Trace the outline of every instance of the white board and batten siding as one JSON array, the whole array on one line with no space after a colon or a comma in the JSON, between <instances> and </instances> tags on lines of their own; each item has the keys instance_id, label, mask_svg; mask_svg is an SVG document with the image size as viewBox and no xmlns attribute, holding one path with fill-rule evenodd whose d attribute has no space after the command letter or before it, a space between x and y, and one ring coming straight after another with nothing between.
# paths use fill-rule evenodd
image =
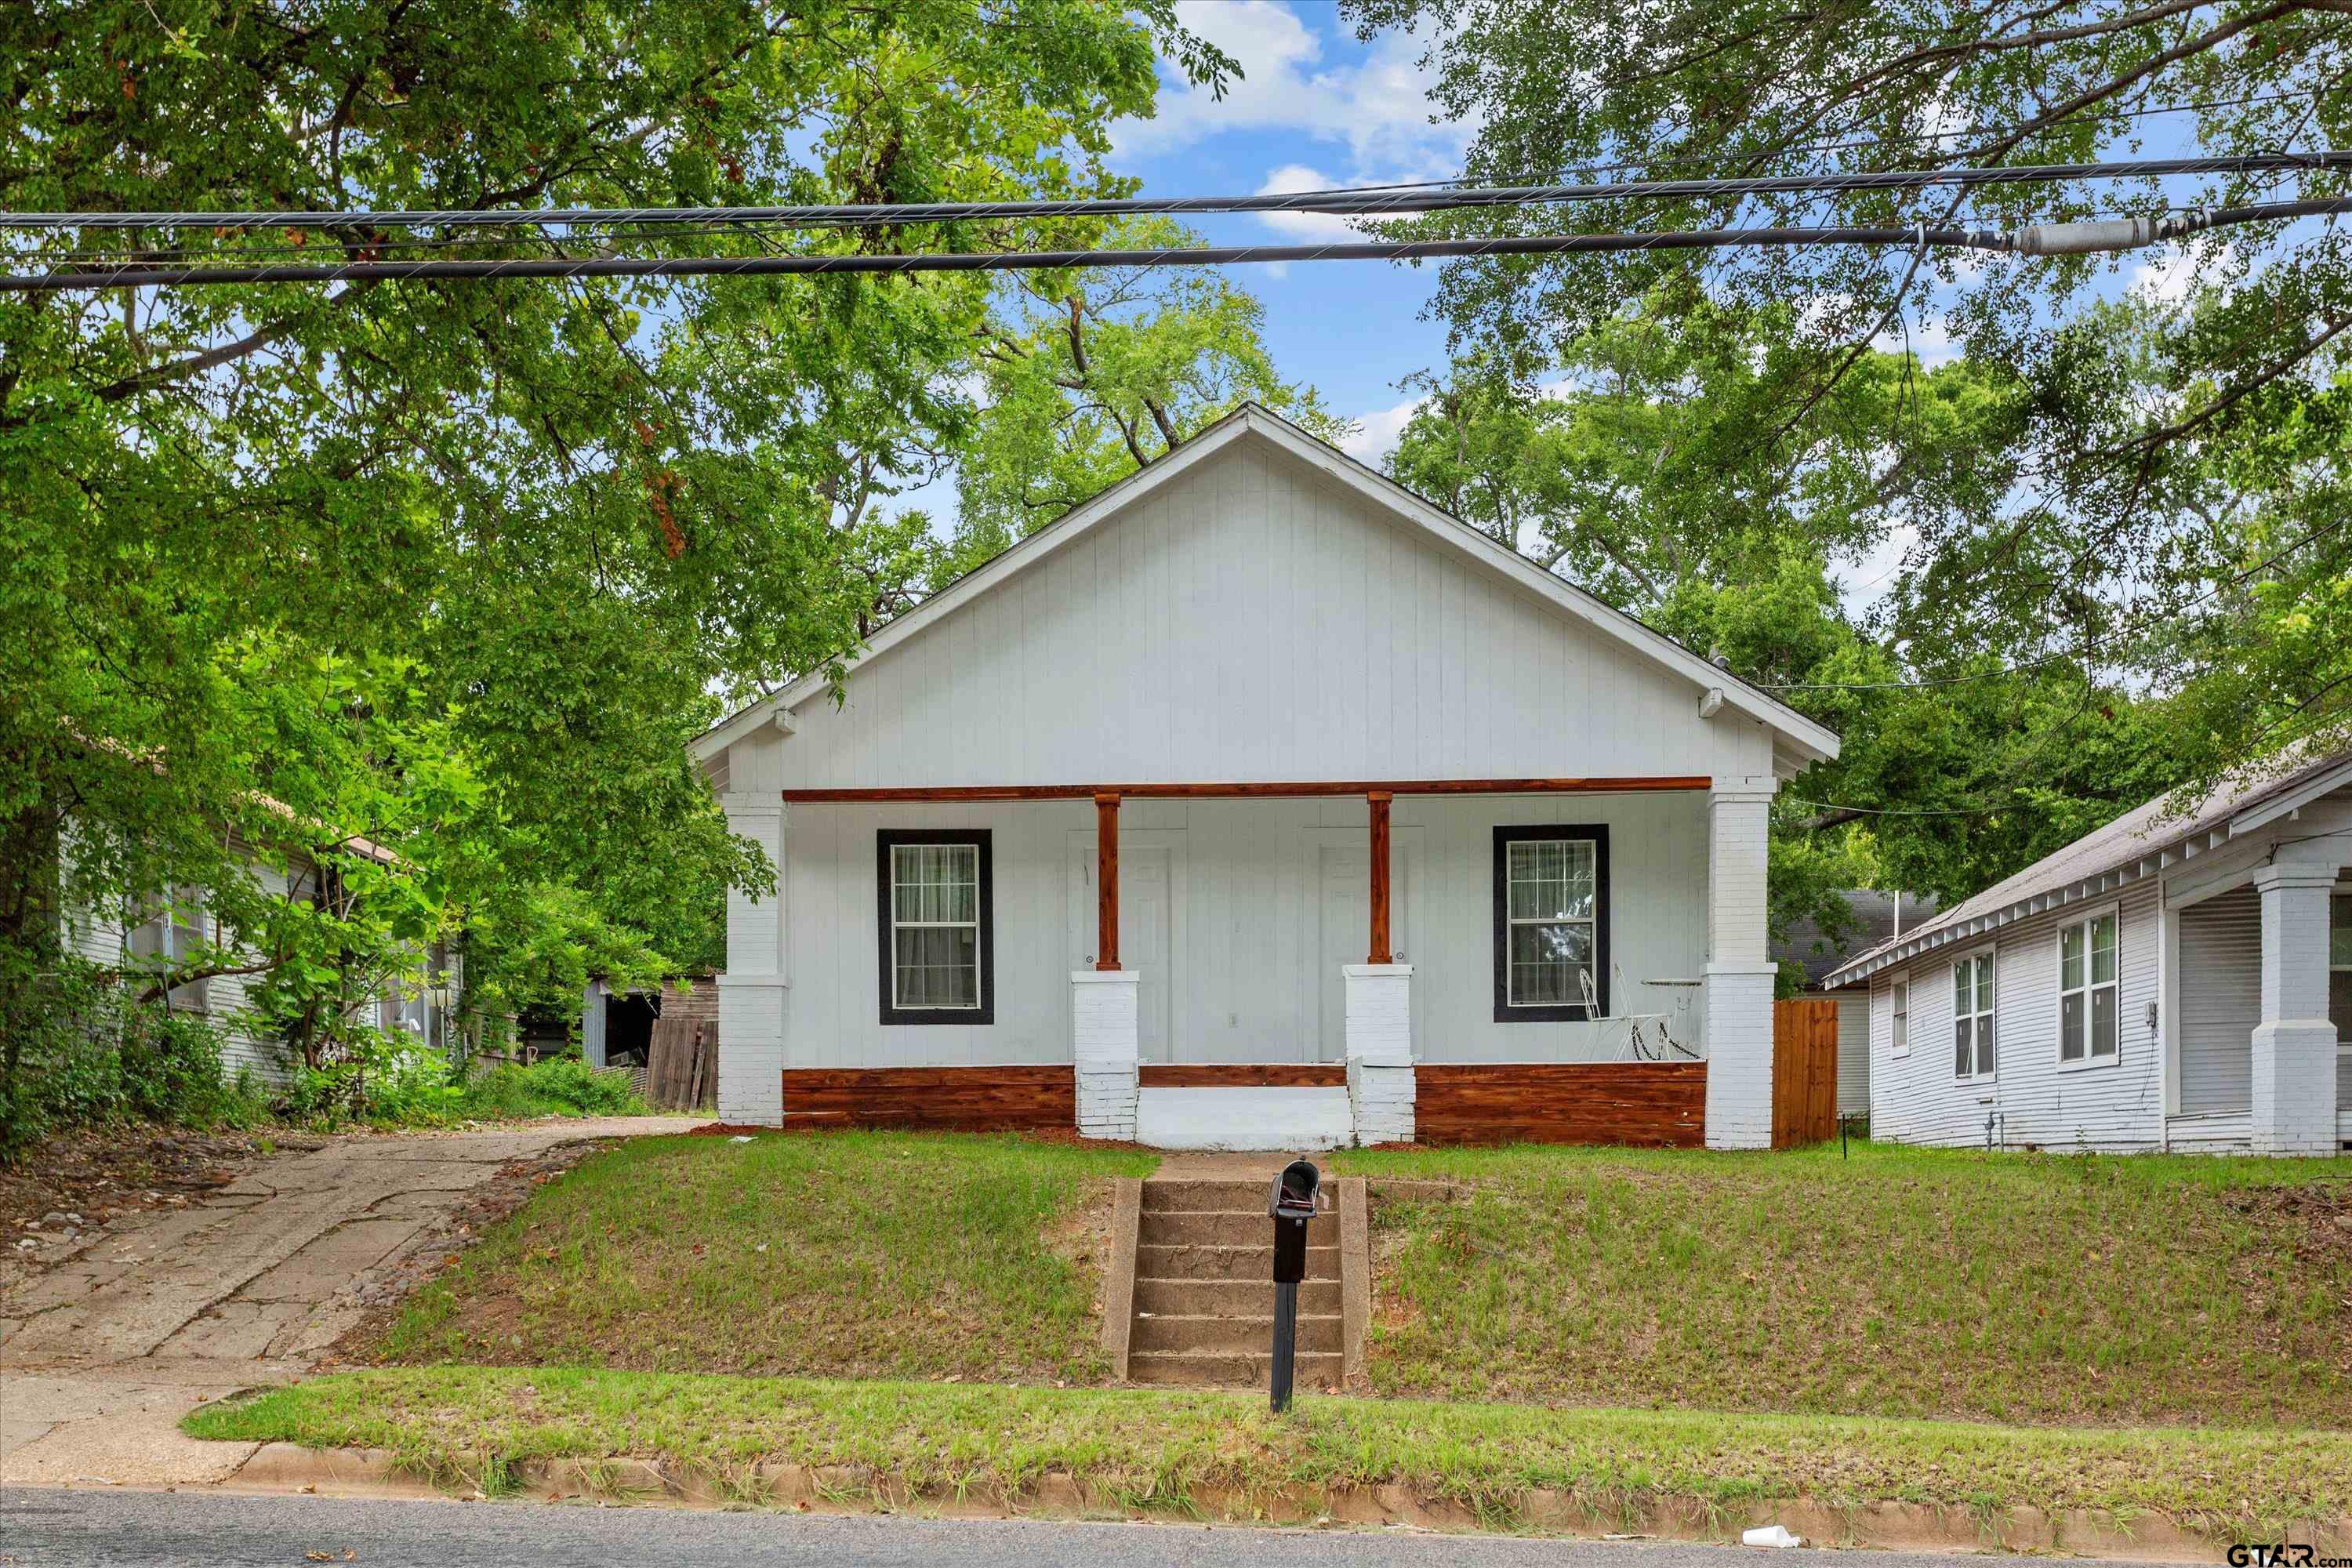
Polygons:
<instances>
[{"instance_id":1,"label":"white board and batten siding","mask_svg":"<svg viewBox=\"0 0 2352 1568\"><path fill-rule=\"evenodd\" d=\"M1702 721L1692 680L1543 603L1531 592L1276 448L1244 442L1142 494L1124 511L909 637L854 666L840 709L820 691L797 703L780 783L801 788L1657 775L1759 777L1773 773L1771 732L1733 711Z\"/></svg>"},{"instance_id":2,"label":"white board and batten siding","mask_svg":"<svg viewBox=\"0 0 2352 1568\"><path fill-rule=\"evenodd\" d=\"M1990 1113L2003 1119L1994 1134L2012 1148L2031 1144L2056 1151L2143 1151L2162 1146L2165 1123L2163 1042L2147 1020L2160 990L2158 886L2153 879L2126 887L2116 899L2083 900L2006 925L1979 940L1960 940L1872 978L1869 1025L1873 1135L1893 1141L1945 1145L1983 1144ZM2118 912L2118 1054L2089 1065L2061 1064L2058 1054L2058 931L2111 908ZM1995 952L1995 1073L1987 1080L1956 1075L1952 964L1990 949ZM1892 984L1908 978L1910 1048L1906 1057L1892 1051Z\"/></svg>"},{"instance_id":3,"label":"white board and batten siding","mask_svg":"<svg viewBox=\"0 0 2352 1568\"><path fill-rule=\"evenodd\" d=\"M1083 530L1031 540L1035 555L960 599L945 594L920 625L852 664L844 694L794 689L785 724L730 721L702 753L742 831L770 831L778 792L971 787L1659 777L1752 781L1789 770L1790 747L1835 747L1832 736L1778 731L1732 700L1700 710L1712 680L1703 664L1597 609L1565 606L1465 531L1459 540L1271 437L1244 434L1188 468L1167 469ZM747 1023L730 1043L779 1031L783 1067L984 1066L1072 1060L1071 975L1095 960L1094 805L1071 799L1017 803L789 802L782 806L781 898L732 911L729 980ZM1612 1059L1625 1051L1626 1013L1665 1016L1676 1038L1699 1047L1708 947L1710 797L1704 788L1667 792L1397 796L1392 813L1392 949L1411 967L1414 1056L1443 1062ZM1139 1046L1144 1060L1289 1062L1343 1058L1341 967L1368 956L1368 829L1365 800L1344 797L1127 799L1120 809L1122 966L1138 972ZM1610 841L1611 997L1602 1024L1494 1022L1493 849L1497 826L1606 824ZM877 833L883 828L987 828L993 875L993 1021L987 1025L882 1024ZM731 1114L771 1115L773 1090L744 1072Z\"/></svg>"},{"instance_id":4,"label":"white board and batten siding","mask_svg":"<svg viewBox=\"0 0 2352 1568\"><path fill-rule=\"evenodd\" d=\"M798 804L788 814L785 898L792 969L784 1000L786 1067L918 1067L1066 1062L1072 1058L1068 975L1095 956L1094 809L1087 801L970 805ZM1343 1059L1339 965L1363 961L1368 931L1365 807L1352 798L1135 801L1122 807L1122 964L1140 973L1140 1043L1144 1060L1287 1062ZM1494 827L1554 822L1606 825L1611 841L1612 1012L1664 1016L1685 1044L1700 1044L1696 990L1683 983L1704 968L1706 953L1706 796L1686 795L1399 798L1392 816L1392 942L1412 968L1415 1055L1433 1062L1612 1060L1625 1049L1623 1023L1496 1023L1493 1017L1492 844ZM994 1021L982 1025L882 1025L877 834L882 828L988 828L994 879Z\"/></svg>"}]
</instances>

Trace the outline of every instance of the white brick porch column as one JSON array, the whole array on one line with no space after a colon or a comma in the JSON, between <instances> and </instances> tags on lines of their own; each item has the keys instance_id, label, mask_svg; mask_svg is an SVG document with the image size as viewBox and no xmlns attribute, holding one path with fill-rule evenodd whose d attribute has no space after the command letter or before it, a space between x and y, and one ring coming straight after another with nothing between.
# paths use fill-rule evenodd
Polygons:
<instances>
[{"instance_id":1,"label":"white brick porch column","mask_svg":"<svg viewBox=\"0 0 2352 1568\"><path fill-rule=\"evenodd\" d=\"M1717 1149L1769 1148L1771 1141L1772 1007L1776 965L1765 957L1769 813L1779 781L1767 777L1716 778L1709 797L1708 960L1704 973L1703 1024L1707 1059L1705 1142Z\"/></svg>"},{"instance_id":2,"label":"white brick porch column","mask_svg":"<svg viewBox=\"0 0 2352 1568\"><path fill-rule=\"evenodd\" d=\"M2261 906L2261 1020L2252 1036L2252 1151L2262 1155L2323 1155L2337 1152L2336 1107L2337 1037L2328 1012L2330 896L2336 874L2335 865L2284 861L2261 868L2253 878Z\"/></svg>"},{"instance_id":3,"label":"white brick porch column","mask_svg":"<svg viewBox=\"0 0 2352 1568\"><path fill-rule=\"evenodd\" d=\"M1411 964L1342 964L1348 1082L1359 1144L1412 1142L1415 1135L1415 1075L1412 1055L1411 1006L1412 968Z\"/></svg>"},{"instance_id":4,"label":"white brick porch column","mask_svg":"<svg viewBox=\"0 0 2352 1568\"><path fill-rule=\"evenodd\" d=\"M788 983L785 906L785 807L774 793L747 793L721 796L730 831L758 844L776 868L777 887L766 899L755 899L737 888L729 891L726 971L719 977L719 1047L718 1093L719 1120L730 1123L782 1125L783 1114L781 1073L784 1064L784 1021Z\"/></svg>"},{"instance_id":5,"label":"white brick porch column","mask_svg":"<svg viewBox=\"0 0 2352 1568\"><path fill-rule=\"evenodd\" d=\"M1083 1136L1127 1142L1135 1140L1139 1079L1139 972L1083 970L1071 972L1077 1128Z\"/></svg>"}]
</instances>

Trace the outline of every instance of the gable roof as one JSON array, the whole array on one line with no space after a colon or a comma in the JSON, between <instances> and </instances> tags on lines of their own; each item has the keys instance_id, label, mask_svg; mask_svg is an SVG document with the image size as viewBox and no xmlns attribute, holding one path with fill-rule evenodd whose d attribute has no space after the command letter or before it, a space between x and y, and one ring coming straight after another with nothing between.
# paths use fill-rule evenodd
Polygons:
<instances>
[{"instance_id":1,"label":"gable roof","mask_svg":"<svg viewBox=\"0 0 2352 1568\"><path fill-rule=\"evenodd\" d=\"M1654 665L1688 679L1701 694L1720 692L1722 705L1769 726L1801 763L1834 758L1840 744L1837 734L1680 644L1553 574L1287 420L1251 402L1193 437L1158 462L1123 479L952 583L873 635L862 657L868 660L911 638L1084 536L1140 498L1245 438L1262 438L1418 528L1444 546L1531 590L1556 609L1620 642ZM698 762L710 763L739 740L828 689L831 684L822 669L803 676L779 693L745 706L695 740L689 750Z\"/></svg>"},{"instance_id":2,"label":"gable roof","mask_svg":"<svg viewBox=\"0 0 2352 1568\"><path fill-rule=\"evenodd\" d=\"M1835 895L1846 903L1854 924L1844 941L1832 941L1810 916L1793 921L1782 940L1768 943L1768 957L1785 970L1795 964L1806 973L1809 989L1827 989L1825 981L1812 977L1816 972L1846 961L1850 955L1860 955L1888 942L1898 931L1911 932L1929 925L1937 912L1937 901L1933 894L1902 893L1898 921L1895 894L1871 889L1852 889Z\"/></svg>"},{"instance_id":3,"label":"gable roof","mask_svg":"<svg viewBox=\"0 0 2352 1568\"><path fill-rule=\"evenodd\" d=\"M2263 826L2352 783L2352 752L2338 750L2310 757L2274 773L2248 769L2218 785L2185 813L2171 808L2170 795L2159 795L1898 938L1890 939L1822 977L1820 984L1832 988L1850 984L1916 956L2062 903L2103 893L2163 870L2176 861Z\"/></svg>"}]
</instances>

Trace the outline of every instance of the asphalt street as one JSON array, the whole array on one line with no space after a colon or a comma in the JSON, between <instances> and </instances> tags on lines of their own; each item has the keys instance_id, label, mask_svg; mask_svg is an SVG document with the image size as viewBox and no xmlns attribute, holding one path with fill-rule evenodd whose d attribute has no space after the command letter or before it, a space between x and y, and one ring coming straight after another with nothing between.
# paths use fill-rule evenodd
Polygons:
<instances>
[{"instance_id":1,"label":"asphalt street","mask_svg":"<svg viewBox=\"0 0 2352 1568\"><path fill-rule=\"evenodd\" d=\"M675 1563L710 1568L743 1563L825 1564L858 1568L952 1563L962 1568L1183 1568L1247 1564L1252 1568L1534 1568L1538 1564L1592 1568L1760 1568L1764 1551L1664 1542L1539 1541L1393 1531L1263 1530L1185 1525L947 1521L532 1504L357 1500L206 1493L0 1489L0 1567L115 1564L289 1565L346 1561L376 1568L556 1568L561 1565ZM1984 1568L1982 1557L1843 1552L1838 1568Z\"/></svg>"}]
</instances>

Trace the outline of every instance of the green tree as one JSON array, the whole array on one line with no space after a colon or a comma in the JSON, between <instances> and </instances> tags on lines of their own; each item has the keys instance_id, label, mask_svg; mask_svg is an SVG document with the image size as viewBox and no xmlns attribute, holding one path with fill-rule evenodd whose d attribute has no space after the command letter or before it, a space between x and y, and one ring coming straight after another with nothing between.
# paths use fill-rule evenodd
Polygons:
<instances>
[{"instance_id":1,"label":"green tree","mask_svg":"<svg viewBox=\"0 0 2352 1568\"><path fill-rule=\"evenodd\" d=\"M446 884L444 907L500 910L512 952L531 950L516 923L567 886L681 960L709 953L716 889L760 868L727 835L679 743L733 694L835 657L855 637L864 495L909 453L953 440L970 418L945 379L989 317L984 279L832 279L438 281L8 296L0 310L0 1042L12 1041L60 954L59 910L106 888L233 889L277 800L331 832L379 836ZM0 202L15 210L367 209L914 200L1123 194L1103 163L1112 120L1150 111L1159 49L1213 83L1233 63L1175 26L1169 0L1117 9L1073 0L909 0L900 5L315 3L225 10L184 0L40 0L0 12ZM405 255L419 237L453 255L596 254L614 236L493 230L449 241L397 233L137 226L12 243L11 265ZM888 250L933 239L1002 247L1085 239L1093 226L1063 221L943 232L695 233L643 240L639 248ZM270 730L310 683L293 670L361 669L365 688L302 730ZM428 752L472 782L463 800L420 788ZM394 724L405 751L372 751Z\"/></svg>"},{"instance_id":2,"label":"green tree","mask_svg":"<svg viewBox=\"0 0 2352 1568\"><path fill-rule=\"evenodd\" d=\"M1132 268L1025 274L1004 292L997 316L982 330L976 351L977 411L971 434L958 453L959 517L951 547L937 570L943 579L971 569L1119 479L1164 458L1182 442L1248 402L1256 402L1332 440L1348 433L1310 386L1283 379L1263 341L1264 306L1227 275L1205 269ZM1171 247L1191 243L1194 237L1167 219L1147 218L1125 223L1106 239L1118 248Z\"/></svg>"},{"instance_id":3,"label":"green tree","mask_svg":"<svg viewBox=\"0 0 2352 1568\"><path fill-rule=\"evenodd\" d=\"M2323 435L2297 419L2334 386L2352 326L2352 240L2338 225L2313 222L2218 229L2141 256L2037 258L1838 246L1472 259L1448 265L1436 300L1460 348L1524 379L1641 300L1692 323L1806 301L1774 329L1786 347L1756 408L1761 437L1718 454L1726 481L1768 489L1796 470L1782 437L1808 445L1889 338L1916 327L1948 332L1990 384L2018 388L2011 460L2021 481L2001 506L1946 514L1927 529L1894 626L1920 675L1990 653L2027 666L2062 657L2116 669L2118 647L2152 658L2135 678L2158 696L2184 692L2162 623L2205 610L2218 578L2261 556L2240 547L2249 510L2295 470L2279 442ZM1939 165L2072 162L2141 152L2231 154L2343 144L2352 128L2352 25L2335 0L2250 0L2117 10L2086 3L1842 4L1795 11L1750 0L1678 0L1635 14L1580 0L1347 0L1360 30L1411 29L1426 39L1440 113L1476 128L1466 172L1478 183L1570 179L1604 164L1618 177L1864 172ZM1819 194L1714 194L1577 205L1575 227L1654 230L1762 225L2011 226L2343 193L2343 174L2220 173L2160 180ZM2333 643L2269 667L2261 702L2197 701L2172 708L2182 750L2207 771L2342 728L2346 697ZM1561 208L1435 216L1404 226L1428 233L1537 232L1560 225ZM2341 543L2302 558L2309 592L2345 573ZM2143 287L2144 261L2172 268L2172 288ZM2315 636L2336 624L2313 604Z\"/></svg>"}]
</instances>

